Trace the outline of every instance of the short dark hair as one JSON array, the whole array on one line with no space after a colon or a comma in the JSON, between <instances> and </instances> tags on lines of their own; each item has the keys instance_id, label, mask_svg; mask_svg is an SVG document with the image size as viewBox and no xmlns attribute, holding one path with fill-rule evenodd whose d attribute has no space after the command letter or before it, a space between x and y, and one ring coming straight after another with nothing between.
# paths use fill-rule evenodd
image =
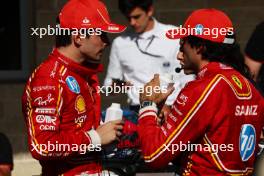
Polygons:
<instances>
[{"instance_id":1,"label":"short dark hair","mask_svg":"<svg viewBox=\"0 0 264 176\"><path fill-rule=\"evenodd\" d=\"M71 34L70 34L64 33L66 34L56 35L55 38L55 44L56 48L61 47L65 47L71 44L72 42L72 38ZM58 16L56 19L56 23L59 24L60 24L60 21Z\"/></svg>"},{"instance_id":2,"label":"short dark hair","mask_svg":"<svg viewBox=\"0 0 264 176\"><path fill-rule=\"evenodd\" d=\"M67 35L56 35L55 40L55 44L56 48L60 47L64 47L68 46L72 43L71 39L72 41L71 37L73 36L69 35L65 34Z\"/></svg>"},{"instance_id":3,"label":"short dark hair","mask_svg":"<svg viewBox=\"0 0 264 176\"><path fill-rule=\"evenodd\" d=\"M249 70L244 61L244 57L240 49L240 45L236 42L233 44L227 44L212 42L208 40L200 38L193 36L189 36L184 39L188 41L188 42L192 48L200 48L201 46L201 52L202 58L207 60L211 62L220 62L227 65L232 67L241 73L241 74L250 79L251 77Z\"/></svg>"},{"instance_id":4,"label":"short dark hair","mask_svg":"<svg viewBox=\"0 0 264 176\"><path fill-rule=\"evenodd\" d=\"M119 0L118 5L119 5L119 9L123 14L127 16L134 8L138 7L145 11L146 12L148 12L149 8L153 5L153 0Z\"/></svg>"}]
</instances>

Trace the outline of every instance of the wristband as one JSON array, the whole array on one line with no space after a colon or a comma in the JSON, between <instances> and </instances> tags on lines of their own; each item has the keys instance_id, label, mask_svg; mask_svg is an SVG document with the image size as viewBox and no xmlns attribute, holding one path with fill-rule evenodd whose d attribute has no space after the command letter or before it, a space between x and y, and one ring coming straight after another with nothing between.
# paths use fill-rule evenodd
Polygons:
<instances>
[{"instance_id":1,"label":"wristband","mask_svg":"<svg viewBox=\"0 0 264 176\"><path fill-rule=\"evenodd\" d=\"M140 106L141 109L147 107L148 106L152 106L156 108L157 106L155 102L151 101L143 101Z\"/></svg>"}]
</instances>

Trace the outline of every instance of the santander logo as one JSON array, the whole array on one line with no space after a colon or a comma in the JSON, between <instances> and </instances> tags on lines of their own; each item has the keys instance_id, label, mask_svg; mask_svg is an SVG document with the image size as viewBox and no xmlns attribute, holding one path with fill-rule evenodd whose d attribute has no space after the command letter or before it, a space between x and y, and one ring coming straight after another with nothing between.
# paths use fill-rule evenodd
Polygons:
<instances>
[{"instance_id":1,"label":"santander logo","mask_svg":"<svg viewBox=\"0 0 264 176\"><path fill-rule=\"evenodd\" d=\"M86 16L82 21L83 25L89 25L90 21Z\"/></svg>"},{"instance_id":2,"label":"santander logo","mask_svg":"<svg viewBox=\"0 0 264 176\"><path fill-rule=\"evenodd\" d=\"M171 29L166 32L166 37L169 39L176 39L176 35L177 37L176 33L176 29Z\"/></svg>"},{"instance_id":3,"label":"santander logo","mask_svg":"<svg viewBox=\"0 0 264 176\"><path fill-rule=\"evenodd\" d=\"M180 29L176 28L175 29L171 29L166 32L166 37L169 39L178 39L185 36L186 35L182 35L180 32Z\"/></svg>"}]
</instances>

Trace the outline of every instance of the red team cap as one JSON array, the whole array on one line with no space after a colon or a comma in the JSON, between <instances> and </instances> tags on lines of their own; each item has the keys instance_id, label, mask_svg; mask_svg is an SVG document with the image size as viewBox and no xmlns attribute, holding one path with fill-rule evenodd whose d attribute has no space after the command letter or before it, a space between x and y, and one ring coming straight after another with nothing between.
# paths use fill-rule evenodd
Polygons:
<instances>
[{"instance_id":1,"label":"red team cap","mask_svg":"<svg viewBox=\"0 0 264 176\"><path fill-rule=\"evenodd\" d=\"M125 26L117 24L111 22L108 12L105 5L100 1L98 0L69 0L66 4L61 11L59 15L60 23L60 27L62 28L77 29L100 28L102 31L110 33L118 33L123 32L126 28Z\"/></svg>"},{"instance_id":2,"label":"red team cap","mask_svg":"<svg viewBox=\"0 0 264 176\"><path fill-rule=\"evenodd\" d=\"M194 36L215 42L228 44L232 44L235 42L233 25L231 21L227 15L223 12L219 10L213 9L201 9L193 11L190 16L187 19L182 29L182 27L181 27L169 30L166 33L166 37L170 39L178 39L186 37L190 35Z\"/></svg>"}]
</instances>

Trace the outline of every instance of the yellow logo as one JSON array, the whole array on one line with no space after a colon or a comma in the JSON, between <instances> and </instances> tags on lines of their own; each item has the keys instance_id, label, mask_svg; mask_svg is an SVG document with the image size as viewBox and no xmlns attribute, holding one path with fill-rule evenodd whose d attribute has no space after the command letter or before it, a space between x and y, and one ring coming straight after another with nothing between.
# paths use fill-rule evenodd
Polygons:
<instances>
[{"instance_id":1,"label":"yellow logo","mask_svg":"<svg viewBox=\"0 0 264 176\"><path fill-rule=\"evenodd\" d=\"M241 89L242 89L242 83L241 82L237 76L233 75L232 78L236 85Z\"/></svg>"},{"instance_id":2,"label":"yellow logo","mask_svg":"<svg viewBox=\"0 0 264 176\"><path fill-rule=\"evenodd\" d=\"M85 101L82 95L78 95L75 102L75 109L77 110L78 114L80 114L86 112L86 108Z\"/></svg>"}]
</instances>

